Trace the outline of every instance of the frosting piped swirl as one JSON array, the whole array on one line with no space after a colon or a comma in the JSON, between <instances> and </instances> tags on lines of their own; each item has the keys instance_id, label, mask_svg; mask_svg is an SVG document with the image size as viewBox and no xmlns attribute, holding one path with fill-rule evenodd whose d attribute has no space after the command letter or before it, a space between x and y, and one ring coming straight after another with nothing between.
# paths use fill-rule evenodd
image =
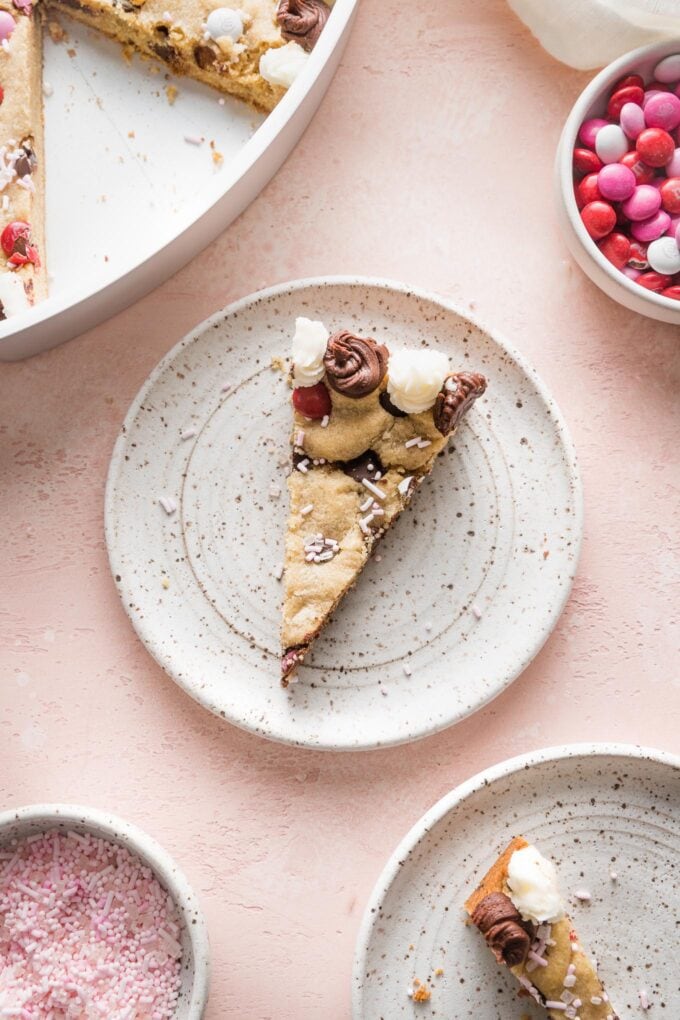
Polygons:
<instances>
[{"instance_id":1,"label":"frosting piped swirl","mask_svg":"<svg viewBox=\"0 0 680 1020\"><path fill-rule=\"evenodd\" d=\"M329 338L324 359L324 363L328 384L337 392L345 396L356 398L366 396L378 387L386 374L389 354L387 347L370 338L361 338L348 331L341 331L334 334Z\"/></svg>"},{"instance_id":2,"label":"frosting piped swirl","mask_svg":"<svg viewBox=\"0 0 680 1020\"><path fill-rule=\"evenodd\" d=\"M486 388L486 379L480 373L450 373L437 396L433 410L435 427L442 435L447 436L451 433L478 397L484 393Z\"/></svg>"},{"instance_id":3,"label":"frosting piped swirl","mask_svg":"<svg viewBox=\"0 0 680 1020\"><path fill-rule=\"evenodd\" d=\"M511 967L524 962L528 954L533 936L533 925L524 921L508 896L498 892L489 894L478 903L472 914L472 920L485 937L498 962L503 962Z\"/></svg>"},{"instance_id":4,"label":"frosting piped swirl","mask_svg":"<svg viewBox=\"0 0 680 1020\"><path fill-rule=\"evenodd\" d=\"M283 38L289 41L296 42L308 52L312 50L318 40L330 14L330 7L322 0L279 0L277 11L277 18Z\"/></svg>"}]
</instances>

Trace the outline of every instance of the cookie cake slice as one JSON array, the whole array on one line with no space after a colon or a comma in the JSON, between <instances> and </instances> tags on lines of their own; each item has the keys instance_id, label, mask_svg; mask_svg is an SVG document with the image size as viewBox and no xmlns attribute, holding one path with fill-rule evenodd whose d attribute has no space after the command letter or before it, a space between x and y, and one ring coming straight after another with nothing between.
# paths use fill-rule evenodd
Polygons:
<instances>
[{"instance_id":1,"label":"cookie cake slice","mask_svg":"<svg viewBox=\"0 0 680 1020\"><path fill-rule=\"evenodd\" d=\"M484 936L497 961L509 967L524 991L546 1009L548 1016L555 1020L619 1020L599 978L595 965L586 954L566 910L559 888L554 865L522 837L516 837L509 844L464 905L472 922Z\"/></svg>"},{"instance_id":2,"label":"cookie cake slice","mask_svg":"<svg viewBox=\"0 0 680 1020\"><path fill-rule=\"evenodd\" d=\"M293 462L288 481L290 504L285 547L281 677L285 686L345 593L355 584L374 547L410 501L463 416L487 387L483 375L451 371L446 354L429 348L391 351L384 345L344 330L330 335L322 323L298 317L292 350Z\"/></svg>"}]
</instances>

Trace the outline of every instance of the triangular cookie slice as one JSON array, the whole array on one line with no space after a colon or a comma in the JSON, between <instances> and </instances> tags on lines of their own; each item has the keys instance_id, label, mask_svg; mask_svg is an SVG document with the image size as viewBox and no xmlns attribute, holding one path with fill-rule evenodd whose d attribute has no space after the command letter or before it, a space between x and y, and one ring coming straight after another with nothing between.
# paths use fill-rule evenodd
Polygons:
<instances>
[{"instance_id":1,"label":"triangular cookie slice","mask_svg":"<svg viewBox=\"0 0 680 1020\"><path fill-rule=\"evenodd\" d=\"M410 501L464 414L487 387L483 376L473 373L451 373L447 355L432 349L390 350L384 345L344 330L330 336L322 323L299 318L293 343L293 468L288 480L290 507L286 540L282 637L282 680L284 687L342 597L353 586L377 542Z\"/></svg>"},{"instance_id":2,"label":"triangular cookie slice","mask_svg":"<svg viewBox=\"0 0 680 1020\"><path fill-rule=\"evenodd\" d=\"M560 893L554 866L522 837L515 837L503 852L464 906L473 923L480 930L498 962L508 966L526 993L534 998L554 1020L619 1020L598 976L596 968L583 949Z\"/></svg>"}]
</instances>

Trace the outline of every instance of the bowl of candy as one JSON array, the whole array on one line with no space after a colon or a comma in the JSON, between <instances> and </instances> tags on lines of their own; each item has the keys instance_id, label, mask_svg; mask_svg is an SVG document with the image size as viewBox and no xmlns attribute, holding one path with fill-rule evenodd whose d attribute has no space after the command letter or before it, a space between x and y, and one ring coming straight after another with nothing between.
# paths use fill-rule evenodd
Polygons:
<instances>
[{"instance_id":1,"label":"bowl of candy","mask_svg":"<svg viewBox=\"0 0 680 1020\"><path fill-rule=\"evenodd\" d=\"M635 311L658 320L680 324L680 39L640 48L616 60L595 77L580 95L566 122L558 145L556 168L559 213L564 235L571 254L589 277L614 300Z\"/></svg>"},{"instance_id":2,"label":"bowl of candy","mask_svg":"<svg viewBox=\"0 0 680 1020\"><path fill-rule=\"evenodd\" d=\"M0 1016L85 1018L105 1017L109 1020L201 1020L207 999L209 976L207 927L193 891L170 857L154 840L122 820L96 810L68 805L38 805L0 812Z\"/></svg>"}]
</instances>

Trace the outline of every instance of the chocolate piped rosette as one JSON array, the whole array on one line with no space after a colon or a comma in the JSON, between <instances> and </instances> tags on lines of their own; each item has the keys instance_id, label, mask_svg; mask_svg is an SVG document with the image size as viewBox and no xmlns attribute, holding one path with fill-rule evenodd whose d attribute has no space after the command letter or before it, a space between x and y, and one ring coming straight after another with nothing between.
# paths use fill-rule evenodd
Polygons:
<instances>
[{"instance_id":1,"label":"chocolate piped rosette","mask_svg":"<svg viewBox=\"0 0 680 1020\"><path fill-rule=\"evenodd\" d=\"M289 476L290 512L286 541L284 577L282 683L286 685L342 597L353 586L376 543L410 501L461 420L486 387L486 379L477 373L452 372L446 354L428 347L390 351L386 345L346 330L331 334L321 322L298 317L292 346L293 468Z\"/></svg>"},{"instance_id":2,"label":"chocolate piped rosette","mask_svg":"<svg viewBox=\"0 0 680 1020\"><path fill-rule=\"evenodd\" d=\"M509 967L521 986L520 994L531 996L555 1020L620 1020L598 976L595 965L587 955L570 919L560 890L554 865L522 837L515 837L503 852L464 905L473 924L478 928L498 962Z\"/></svg>"}]
</instances>

